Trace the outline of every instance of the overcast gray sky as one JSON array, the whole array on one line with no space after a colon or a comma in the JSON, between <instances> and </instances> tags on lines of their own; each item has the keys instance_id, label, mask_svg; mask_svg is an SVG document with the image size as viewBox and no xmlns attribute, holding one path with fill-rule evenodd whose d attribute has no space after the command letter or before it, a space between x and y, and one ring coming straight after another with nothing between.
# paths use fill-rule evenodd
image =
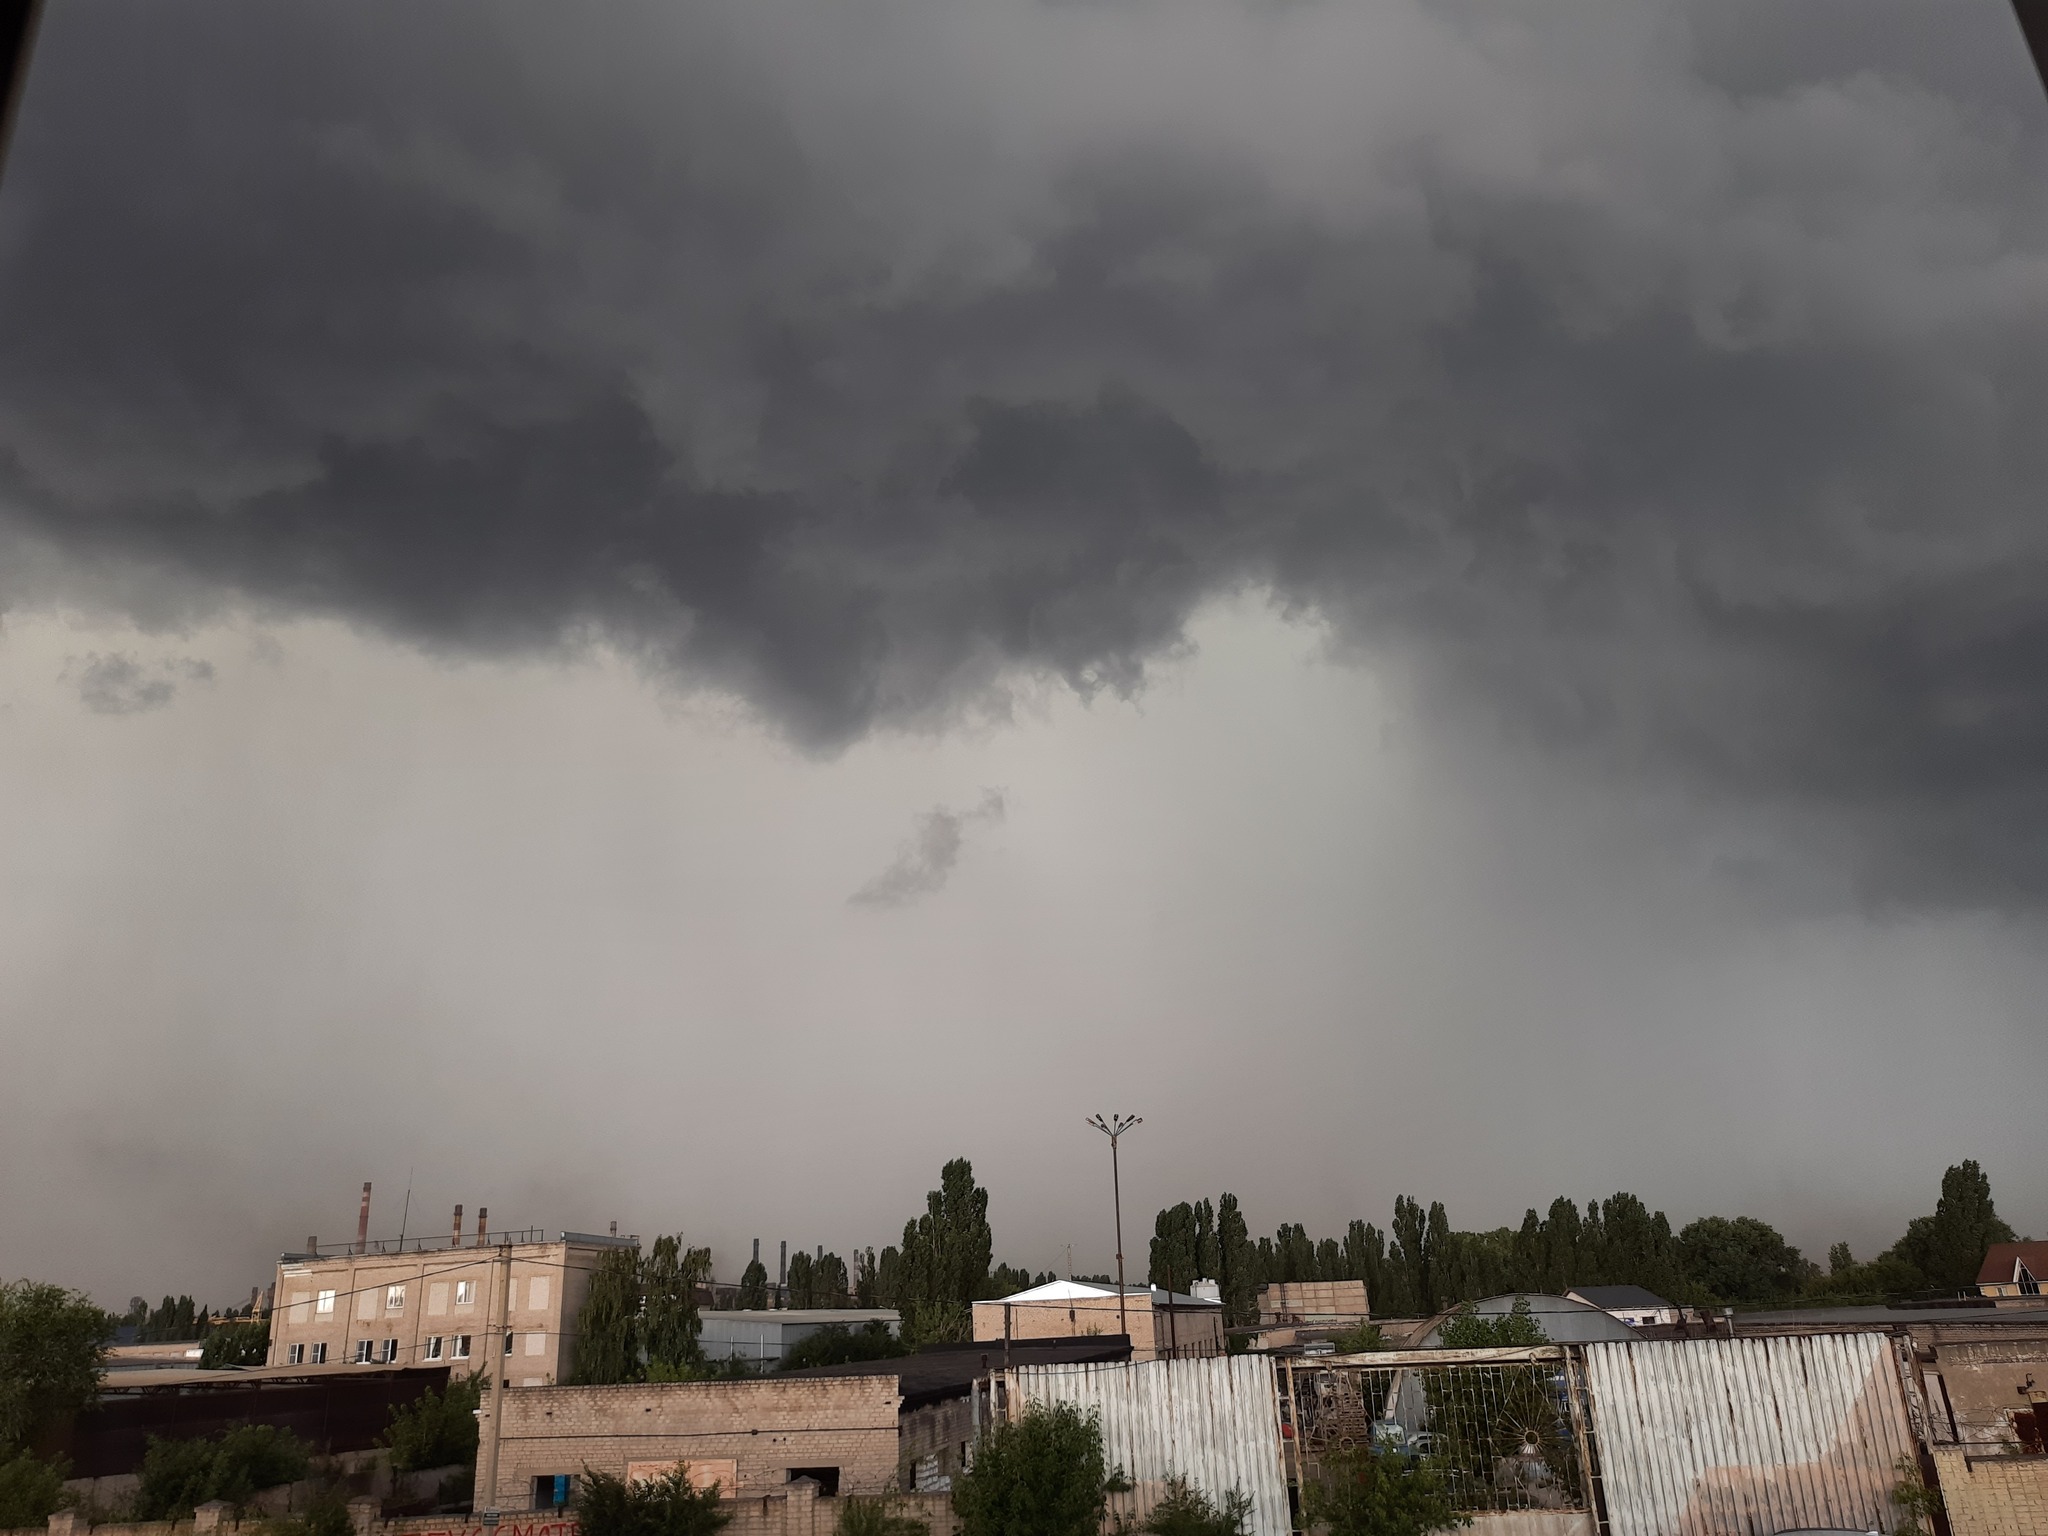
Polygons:
<instances>
[{"instance_id":1,"label":"overcast gray sky","mask_svg":"<svg viewBox=\"0 0 2048 1536\"><path fill-rule=\"evenodd\" d=\"M736 1275L748 1240L886 1244L953 1154L973 1157L1010 1263L1105 1267L1112 1243L1097 1109L1144 1113L1126 1165L1131 1253L1161 1202L1235 1189L1256 1228L1385 1218L1397 1192L1444 1200L1461 1227L1626 1188L1673 1215L1760 1214L1810 1248L1889 1243L1956 1159L1981 1158L2014 1225L2048 1231L2038 1160L2048 820L2048 105L2000 0L670 0L664 5L51 3L0 208L0 1270L128 1292L233 1294L286 1243L347 1234L365 1177L388 1233L411 1171L414 1231L440 1231L456 1199L513 1224L688 1231Z\"/></svg>"}]
</instances>

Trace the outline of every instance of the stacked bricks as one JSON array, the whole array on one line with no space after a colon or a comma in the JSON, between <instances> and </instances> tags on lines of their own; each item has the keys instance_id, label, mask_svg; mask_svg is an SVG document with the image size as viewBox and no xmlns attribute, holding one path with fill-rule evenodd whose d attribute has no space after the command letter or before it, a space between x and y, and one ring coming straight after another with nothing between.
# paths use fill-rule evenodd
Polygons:
<instances>
[{"instance_id":1,"label":"stacked bricks","mask_svg":"<svg viewBox=\"0 0 2048 1536\"><path fill-rule=\"evenodd\" d=\"M1934 1447L1933 1452L1952 1536L2048 1536L2048 1455L2016 1456L1974 1453L1964 1445Z\"/></svg>"}]
</instances>

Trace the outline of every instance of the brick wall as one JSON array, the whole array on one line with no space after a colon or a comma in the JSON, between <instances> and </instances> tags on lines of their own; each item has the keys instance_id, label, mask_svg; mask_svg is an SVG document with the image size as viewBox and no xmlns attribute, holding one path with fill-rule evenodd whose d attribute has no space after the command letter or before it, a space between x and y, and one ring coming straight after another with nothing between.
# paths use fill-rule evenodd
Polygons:
<instances>
[{"instance_id":1,"label":"brick wall","mask_svg":"<svg viewBox=\"0 0 2048 1536\"><path fill-rule=\"evenodd\" d=\"M1974 1453L1962 1445L1933 1448L1941 1490L1953 1536L2048 1536L2048 1456L2009 1457Z\"/></svg>"},{"instance_id":2,"label":"brick wall","mask_svg":"<svg viewBox=\"0 0 2048 1536\"><path fill-rule=\"evenodd\" d=\"M833 1536L844 1501L813 1496L801 1485L797 1491L730 1501L725 1507L734 1517L722 1536ZM381 1521L357 1520L358 1536L487 1536L486 1527L469 1516L440 1516ZM239 1525L224 1519L217 1526L195 1529L194 1523L105 1524L91 1528L91 1536L258 1536L261 1527L253 1521ZM948 1495L906 1497L894 1502L901 1511L929 1524L931 1536L955 1536L957 1525ZM496 1536L581 1536L577 1520L556 1515L507 1515L496 1529ZM37 1526L16 1531L0 1530L0 1536L85 1536L85 1526L74 1527L60 1516L47 1529Z\"/></svg>"},{"instance_id":3,"label":"brick wall","mask_svg":"<svg viewBox=\"0 0 2048 1536\"><path fill-rule=\"evenodd\" d=\"M841 1494L880 1494L893 1483L898 1463L898 1394L894 1376L858 1377L516 1389L503 1393L505 1413L495 1500L478 1489L478 1505L494 1502L505 1511L530 1509L535 1478L580 1473L586 1467L622 1477L632 1463L731 1463L741 1497L783 1489L795 1469L837 1467Z\"/></svg>"}]
</instances>

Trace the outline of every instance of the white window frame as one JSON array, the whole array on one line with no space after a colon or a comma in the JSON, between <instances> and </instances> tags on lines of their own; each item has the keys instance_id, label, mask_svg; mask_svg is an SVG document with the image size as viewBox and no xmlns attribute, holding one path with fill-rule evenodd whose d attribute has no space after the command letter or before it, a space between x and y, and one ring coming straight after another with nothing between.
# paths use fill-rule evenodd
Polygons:
<instances>
[{"instance_id":1,"label":"white window frame","mask_svg":"<svg viewBox=\"0 0 2048 1536\"><path fill-rule=\"evenodd\" d=\"M508 1330L503 1334L503 1355L509 1358L513 1353L513 1342L514 1336L512 1332Z\"/></svg>"},{"instance_id":2,"label":"white window frame","mask_svg":"<svg viewBox=\"0 0 2048 1536\"><path fill-rule=\"evenodd\" d=\"M472 1280L457 1280L455 1292L455 1306L470 1306L476 1303L476 1282Z\"/></svg>"},{"instance_id":3,"label":"white window frame","mask_svg":"<svg viewBox=\"0 0 2048 1536\"><path fill-rule=\"evenodd\" d=\"M357 1341L354 1354L353 1363L360 1364L374 1363L374 1341L366 1338Z\"/></svg>"},{"instance_id":4,"label":"white window frame","mask_svg":"<svg viewBox=\"0 0 2048 1536\"><path fill-rule=\"evenodd\" d=\"M471 1357L472 1335L455 1335L450 1337L450 1357L459 1360L465 1360Z\"/></svg>"},{"instance_id":5,"label":"white window frame","mask_svg":"<svg viewBox=\"0 0 2048 1536\"><path fill-rule=\"evenodd\" d=\"M399 1342L395 1337L387 1337L382 1343L379 1355L379 1363L388 1364L395 1364L398 1358Z\"/></svg>"},{"instance_id":6,"label":"white window frame","mask_svg":"<svg viewBox=\"0 0 2048 1536\"><path fill-rule=\"evenodd\" d=\"M327 1363L329 1348L327 1341L317 1341L312 1346L310 1363L318 1365Z\"/></svg>"},{"instance_id":7,"label":"white window frame","mask_svg":"<svg viewBox=\"0 0 2048 1536\"><path fill-rule=\"evenodd\" d=\"M438 1336L431 1336L425 1341L424 1358L428 1360L438 1360L442 1358L443 1337Z\"/></svg>"},{"instance_id":8,"label":"white window frame","mask_svg":"<svg viewBox=\"0 0 2048 1536\"><path fill-rule=\"evenodd\" d=\"M402 1311L405 1303L406 1287L402 1284L386 1286L385 1307L386 1312Z\"/></svg>"},{"instance_id":9,"label":"white window frame","mask_svg":"<svg viewBox=\"0 0 2048 1536\"><path fill-rule=\"evenodd\" d=\"M296 1366L305 1363L306 1346L303 1342L288 1344L287 1351L287 1364Z\"/></svg>"},{"instance_id":10,"label":"white window frame","mask_svg":"<svg viewBox=\"0 0 2048 1536\"><path fill-rule=\"evenodd\" d=\"M331 1315L335 1312L337 1291L330 1289L318 1291L315 1310L316 1314L324 1316Z\"/></svg>"}]
</instances>

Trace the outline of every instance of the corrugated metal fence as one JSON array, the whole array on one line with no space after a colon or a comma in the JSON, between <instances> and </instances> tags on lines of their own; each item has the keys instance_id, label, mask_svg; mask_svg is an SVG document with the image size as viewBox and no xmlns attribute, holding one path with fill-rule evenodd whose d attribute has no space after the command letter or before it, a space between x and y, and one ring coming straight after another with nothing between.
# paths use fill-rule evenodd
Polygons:
<instances>
[{"instance_id":1,"label":"corrugated metal fence","mask_svg":"<svg viewBox=\"0 0 2048 1536\"><path fill-rule=\"evenodd\" d=\"M1765 1536L1806 1527L1888 1532L1897 1520L1890 1498L1896 1460L1914 1449L1891 1341L1881 1335L1845 1333L1786 1337L1589 1344L1584 1349L1611 1536Z\"/></svg>"},{"instance_id":2,"label":"corrugated metal fence","mask_svg":"<svg viewBox=\"0 0 2048 1536\"><path fill-rule=\"evenodd\" d=\"M1215 1497L1237 1488L1251 1497L1250 1536L1287 1536L1291 1523L1281 1466L1273 1365L1267 1357L1246 1355L1097 1365L1024 1367L1008 1372L1010 1411L1017 1414L1035 1404L1069 1403L1100 1415L1107 1461L1122 1468L1136 1488L1124 1498L1133 1512L1148 1510L1169 1475L1181 1477Z\"/></svg>"}]
</instances>

